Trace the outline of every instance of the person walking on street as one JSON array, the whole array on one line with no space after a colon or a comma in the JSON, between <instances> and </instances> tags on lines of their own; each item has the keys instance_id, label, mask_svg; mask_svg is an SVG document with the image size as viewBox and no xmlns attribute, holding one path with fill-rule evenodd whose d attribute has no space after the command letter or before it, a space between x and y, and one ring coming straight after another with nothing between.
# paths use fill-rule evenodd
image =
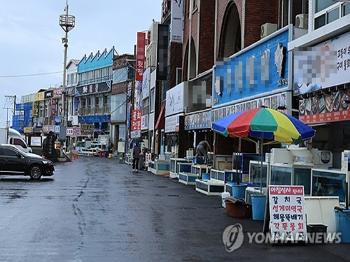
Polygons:
<instances>
[{"instance_id":1,"label":"person walking on street","mask_svg":"<svg viewBox=\"0 0 350 262\"><path fill-rule=\"evenodd\" d=\"M138 172L139 165L139 161L141 150L138 144L136 143L133 148L133 166L132 164L133 171Z\"/></svg>"}]
</instances>

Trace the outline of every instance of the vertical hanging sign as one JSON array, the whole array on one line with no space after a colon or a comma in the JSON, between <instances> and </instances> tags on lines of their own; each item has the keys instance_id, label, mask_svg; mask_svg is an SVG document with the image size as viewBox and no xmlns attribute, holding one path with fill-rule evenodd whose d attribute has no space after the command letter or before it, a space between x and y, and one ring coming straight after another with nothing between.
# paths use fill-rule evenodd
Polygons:
<instances>
[{"instance_id":1,"label":"vertical hanging sign","mask_svg":"<svg viewBox=\"0 0 350 262\"><path fill-rule=\"evenodd\" d=\"M141 99L143 75L144 71L145 53L146 34L143 32L137 32L136 59L136 68L135 77L134 108L132 112L131 119L132 126L131 127L131 137L136 138L141 136L141 118L140 114L141 110Z\"/></svg>"},{"instance_id":2,"label":"vertical hanging sign","mask_svg":"<svg viewBox=\"0 0 350 262\"><path fill-rule=\"evenodd\" d=\"M136 57L136 81L142 81L143 79L144 66L145 54L145 37L146 37L145 33L141 32L138 32L137 34L137 38Z\"/></svg>"}]
</instances>

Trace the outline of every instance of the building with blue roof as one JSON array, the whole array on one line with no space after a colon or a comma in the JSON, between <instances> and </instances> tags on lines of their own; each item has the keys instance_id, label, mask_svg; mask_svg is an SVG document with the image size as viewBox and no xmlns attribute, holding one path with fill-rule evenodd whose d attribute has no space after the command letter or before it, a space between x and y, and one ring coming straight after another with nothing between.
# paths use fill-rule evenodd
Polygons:
<instances>
[{"instance_id":1,"label":"building with blue roof","mask_svg":"<svg viewBox=\"0 0 350 262\"><path fill-rule=\"evenodd\" d=\"M113 59L117 54L115 48L113 47L109 50L98 51L95 53L86 54L80 61L77 66L78 82L75 92L74 104L79 118L79 123L85 126L91 126L94 128L93 132L104 133L109 133L110 126L111 106L111 93L113 74L112 68L113 64Z\"/></svg>"}]
</instances>

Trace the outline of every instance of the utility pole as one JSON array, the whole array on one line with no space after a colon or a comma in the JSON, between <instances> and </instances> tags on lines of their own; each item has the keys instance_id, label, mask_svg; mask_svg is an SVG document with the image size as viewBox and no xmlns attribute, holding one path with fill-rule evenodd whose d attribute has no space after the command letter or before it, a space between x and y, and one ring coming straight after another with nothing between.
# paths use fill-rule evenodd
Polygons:
<instances>
[{"instance_id":1,"label":"utility pole","mask_svg":"<svg viewBox=\"0 0 350 262\"><path fill-rule=\"evenodd\" d=\"M5 109L7 110L6 127L8 128L10 127L9 110L11 110L14 116L16 109L16 96L5 95L5 104L3 109Z\"/></svg>"},{"instance_id":2,"label":"utility pole","mask_svg":"<svg viewBox=\"0 0 350 262\"><path fill-rule=\"evenodd\" d=\"M7 131L8 131L10 127L9 110L13 111L12 112L12 115L14 115L16 111L16 96L5 95L5 104L3 109L6 109L6 127ZM8 133L10 132L7 132L7 141L8 139Z\"/></svg>"},{"instance_id":3,"label":"utility pole","mask_svg":"<svg viewBox=\"0 0 350 262\"><path fill-rule=\"evenodd\" d=\"M66 80L66 71L67 61L68 41L68 32L72 30L75 26L75 16L71 15L69 15L69 9L68 0L66 0L65 14L61 15L59 19L59 24L64 31L66 35L62 38L62 42L64 46L64 59L63 68L63 79L62 106L62 113L61 126L67 126L66 115L65 100Z\"/></svg>"}]
</instances>

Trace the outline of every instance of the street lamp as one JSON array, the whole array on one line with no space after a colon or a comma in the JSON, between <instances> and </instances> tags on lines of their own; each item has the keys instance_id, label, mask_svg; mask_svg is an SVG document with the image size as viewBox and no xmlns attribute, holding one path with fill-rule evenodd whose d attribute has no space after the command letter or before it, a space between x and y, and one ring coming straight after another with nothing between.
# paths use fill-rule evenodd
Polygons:
<instances>
[{"instance_id":1,"label":"street lamp","mask_svg":"<svg viewBox=\"0 0 350 262\"><path fill-rule=\"evenodd\" d=\"M75 26L75 16L69 14L68 10L69 8L68 4L68 0L66 0L65 14L59 16L59 24L65 33L65 35L62 39L62 42L64 46L64 59L63 78L63 82L62 103L62 114L61 125L64 126L67 124L65 120L66 113L65 104L65 99L64 94L65 96L66 82L66 69L67 59L68 39L68 32L72 30Z\"/></svg>"}]
</instances>

